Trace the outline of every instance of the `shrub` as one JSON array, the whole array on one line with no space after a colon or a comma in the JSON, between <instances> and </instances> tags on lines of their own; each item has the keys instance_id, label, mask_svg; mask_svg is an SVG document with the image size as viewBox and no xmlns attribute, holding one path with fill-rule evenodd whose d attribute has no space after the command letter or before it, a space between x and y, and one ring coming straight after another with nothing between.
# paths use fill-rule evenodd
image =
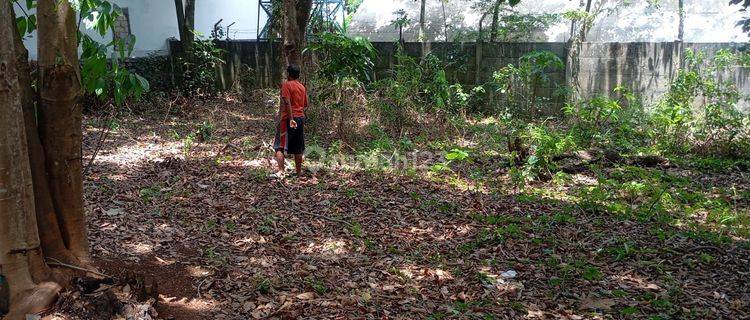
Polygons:
<instances>
[{"instance_id":1,"label":"shrub","mask_svg":"<svg viewBox=\"0 0 750 320\"><path fill-rule=\"evenodd\" d=\"M167 56L156 54L150 54L145 57L137 58L127 61L127 65L130 70L139 74L148 80L152 92L169 92L173 88L173 84L171 76L172 72L169 57Z\"/></svg>"},{"instance_id":2,"label":"shrub","mask_svg":"<svg viewBox=\"0 0 750 320\"><path fill-rule=\"evenodd\" d=\"M618 149L622 151L628 151L644 145L648 142L648 127L647 116L641 104L632 93L623 87L619 87L614 90L615 98L598 95L586 100L566 104L563 110L570 128L570 133L575 137L578 144L584 147L602 147Z\"/></svg>"},{"instance_id":3,"label":"shrub","mask_svg":"<svg viewBox=\"0 0 750 320\"><path fill-rule=\"evenodd\" d=\"M193 44L193 49L191 53L186 53L182 56L175 57L175 76L177 84L177 90L186 95L211 95L217 93L218 89L217 80L217 67L224 62L222 58L225 54L224 50L218 47L214 41L197 39Z\"/></svg>"},{"instance_id":4,"label":"shrub","mask_svg":"<svg viewBox=\"0 0 750 320\"><path fill-rule=\"evenodd\" d=\"M370 82L376 52L373 46L366 38L358 37L352 38L340 33L325 32L316 36L304 51L311 51L317 54L320 61L318 68L319 75L332 82L338 82L348 78L353 78L363 82Z\"/></svg>"},{"instance_id":5,"label":"shrub","mask_svg":"<svg viewBox=\"0 0 750 320\"><path fill-rule=\"evenodd\" d=\"M465 114L470 102L473 98L474 91L466 93L460 84L450 84L445 71L447 65L433 54L428 54L421 60L405 55L400 45L396 52L396 63L391 71L392 76L375 82L371 87L383 101L375 104L377 113L382 123L393 124L395 130L388 130L401 134L407 125L416 131L422 132L426 130L435 131L443 133L449 128L450 120L454 115Z\"/></svg>"},{"instance_id":6,"label":"shrub","mask_svg":"<svg viewBox=\"0 0 750 320\"><path fill-rule=\"evenodd\" d=\"M743 56L724 49L718 51L713 59L707 63L703 52L685 51L686 67L680 70L664 99L657 104L652 122L660 138L658 143L662 149L673 152L684 152L689 151L701 154L709 154L729 156L741 156L750 154L750 116L742 114L737 105L742 98L735 84L730 81L722 81L720 76L731 66L743 63Z\"/></svg>"},{"instance_id":7,"label":"shrub","mask_svg":"<svg viewBox=\"0 0 750 320\"><path fill-rule=\"evenodd\" d=\"M499 105L503 106L506 112L510 112L515 117L530 119L538 115L542 105L552 102L550 98L540 95L540 90L551 83L548 73L564 69L564 63L560 57L549 51L534 51L521 57L517 65L509 64L493 74L493 80L487 85L500 95Z\"/></svg>"},{"instance_id":8,"label":"shrub","mask_svg":"<svg viewBox=\"0 0 750 320\"><path fill-rule=\"evenodd\" d=\"M353 142L359 129L359 124L367 121L366 105L367 101L362 83L355 78L348 77L342 78L335 82L332 82L326 78L313 76L309 81L311 107L306 112L309 122L316 125L310 125L312 135L334 135L339 140L347 142Z\"/></svg>"}]
</instances>

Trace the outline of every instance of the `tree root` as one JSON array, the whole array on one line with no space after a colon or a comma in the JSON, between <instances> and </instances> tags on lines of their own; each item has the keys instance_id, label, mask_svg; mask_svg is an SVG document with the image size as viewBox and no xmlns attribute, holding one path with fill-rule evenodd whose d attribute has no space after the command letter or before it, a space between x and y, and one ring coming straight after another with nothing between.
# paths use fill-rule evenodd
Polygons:
<instances>
[{"instance_id":1,"label":"tree root","mask_svg":"<svg viewBox=\"0 0 750 320\"><path fill-rule=\"evenodd\" d=\"M96 275L107 278L112 278L108 275L100 272L93 269L91 269L80 267L75 265L69 264L64 263L56 259L52 258L47 258L47 260L52 260L47 262L47 265L51 266L62 267L93 274Z\"/></svg>"},{"instance_id":2,"label":"tree root","mask_svg":"<svg viewBox=\"0 0 750 320\"><path fill-rule=\"evenodd\" d=\"M16 301L11 307L10 311L2 320L25 320L27 314L37 314L49 310L51 307L57 300L62 287L56 283L52 282L45 282L39 284L32 289L22 293L20 297L14 297L13 301Z\"/></svg>"}]
</instances>

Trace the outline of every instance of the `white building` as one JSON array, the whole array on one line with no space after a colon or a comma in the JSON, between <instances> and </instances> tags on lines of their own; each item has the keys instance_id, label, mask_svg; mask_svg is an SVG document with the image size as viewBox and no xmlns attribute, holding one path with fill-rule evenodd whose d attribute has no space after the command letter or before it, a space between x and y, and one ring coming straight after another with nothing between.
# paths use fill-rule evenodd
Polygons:
<instances>
[{"instance_id":1,"label":"white building","mask_svg":"<svg viewBox=\"0 0 750 320\"><path fill-rule=\"evenodd\" d=\"M174 0L112 0L126 12L126 18L121 25L127 26L123 32L128 32L136 37L136 41L133 56L139 57L154 53L159 54L167 53L167 40L171 38L179 39L179 34ZM195 19L195 27L197 32L205 37L209 37L216 23L223 18L221 24L225 30L229 24L235 23L229 30L229 39L255 39L257 34L259 9L257 0L196 0ZM37 45L36 32L25 38L25 43L32 57L36 57ZM267 18L261 9L260 25L262 29ZM88 31L93 37L97 33ZM20 10L16 10L18 15L22 14ZM107 41L111 39L111 35L108 35Z\"/></svg>"}]
</instances>

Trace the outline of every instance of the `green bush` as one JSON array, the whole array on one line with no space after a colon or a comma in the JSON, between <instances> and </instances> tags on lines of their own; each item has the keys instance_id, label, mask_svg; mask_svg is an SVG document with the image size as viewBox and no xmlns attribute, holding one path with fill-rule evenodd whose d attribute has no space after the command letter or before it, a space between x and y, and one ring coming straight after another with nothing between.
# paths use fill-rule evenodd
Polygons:
<instances>
[{"instance_id":1,"label":"green bush","mask_svg":"<svg viewBox=\"0 0 750 320\"><path fill-rule=\"evenodd\" d=\"M642 105L632 93L623 87L619 87L614 90L615 99L598 94L592 98L576 102L567 103L563 109L568 124L570 128L570 134L575 137L578 144L583 147L601 147L626 152L633 150L648 143L649 138L648 119Z\"/></svg>"},{"instance_id":2,"label":"green bush","mask_svg":"<svg viewBox=\"0 0 750 320\"><path fill-rule=\"evenodd\" d=\"M339 140L352 143L360 129L359 124L368 120L367 105L363 84L355 78L345 77L333 82L326 78L314 75L308 80L310 103L312 107L305 111L310 124L317 124L309 126L311 135L334 136Z\"/></svg>"},{"instance_id":3,"label":"green bush","mask_svg":"<svg viewBox=\"0 0 750 320\"><path fill-rule=\"evenodd\" d=\"M548 73L563 70L565 66L561 58L549 51L534 51L521 57L517 65L509 64L493 74L493 80L487 84L500 98L496 105L515 116L528 120L539 115L543 105L551 103L550 97L540 96L539 91L545 86L549 86L551 82Z\"/></svg>"},{"instance_id":4,"label":"green bush","mask_svg":"<svg viewBox=\"0 0 750 320\"><path fill-rule=\"evenodd\" d=\"M172 76L172 69L168 56L156 54L150 54L145 57L137 58L127 61L127 65L129 69L139 74L149 81L151 92L167 92L171 91L173 87Z\"/></svg>"},{"instance_id":5,"label":"green bush","mask_svg":"<svg viewBox=\"0 0 750 320\"><path fill-rule=\"evenodd\" d=\"M175 77L178 91L186 95L198 96L215 94L218 90L217 75L218 71L217 68L220 64L224 63L223 58L225 51L217 46L212 40L203 40L197 39L193 44L193 50L175 58Z\"/></svg>"},{"instance_id":6,"label":"green bush","mask_svg":"<svg viewBox=\"0 0 750 320\"><path fill-rule=\"evenodd\" d=\"M350 38L344 34L338 33L327 32L317 35L304 51L313 51L320 60L317 72L321 76L332 82L337 82L347 78L353 78L363 82L369 82L371 78L376 52L371 43L365 38L360 37Z\"/></svg>"},{"instance_id":7,"label":"green bush","mask_svg":"<svg viewBox=\"0 0 750 320\"><path fill-rule=\"evenodd\" d=\"M728 156L750 156L750 116L740 112L737 105L742 98L735 84L730 81L720 81L719 75L727 71L729 67L743 63L744 56L724 49L718 51L713 59L707 62L703 52L685 51L686 67L680 70L664 99L657 104L652 119L659 145L663 150L671 152L689 152Z\"/></svg>"}]
</instances>

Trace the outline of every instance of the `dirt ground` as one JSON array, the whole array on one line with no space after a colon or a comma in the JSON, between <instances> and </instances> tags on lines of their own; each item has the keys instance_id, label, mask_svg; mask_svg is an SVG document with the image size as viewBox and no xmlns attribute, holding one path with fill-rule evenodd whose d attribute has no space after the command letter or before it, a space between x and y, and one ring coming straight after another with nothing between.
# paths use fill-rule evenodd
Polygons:
<instances>
[{"instance_id":1,"label":"dirt ground","mask_svg":"<svg viewBox=\"0 0 750 320\"><path fill-rule=\"evenodd\" d=\"M567 212L565 202L533 200L514 194L459 187L420 175L373 171L321 170L301 180L269 181L272 134L272 107L261 98L248 103L225 98L185 112L190 116L165 117L164 113L122 116L100 149L86 177L85 187L90 239L101 269L111 273L129 269L157 277L160 291L159 314L166 319L240 319L257 318L356 319L515 319L586 319L667 317L750 319L750 252L743 238L720 245L708 244L681 235L679 227L615 219L605 214L580 211ZM87 116L85 163L98 147L101 117ZM613 247L613 242L640 249L637 255L624 258L602 254L602 248ZM496 235L485 242L488 231ZM192 139L190 133L203 127Z\"/></svg>"}]
</instances>

